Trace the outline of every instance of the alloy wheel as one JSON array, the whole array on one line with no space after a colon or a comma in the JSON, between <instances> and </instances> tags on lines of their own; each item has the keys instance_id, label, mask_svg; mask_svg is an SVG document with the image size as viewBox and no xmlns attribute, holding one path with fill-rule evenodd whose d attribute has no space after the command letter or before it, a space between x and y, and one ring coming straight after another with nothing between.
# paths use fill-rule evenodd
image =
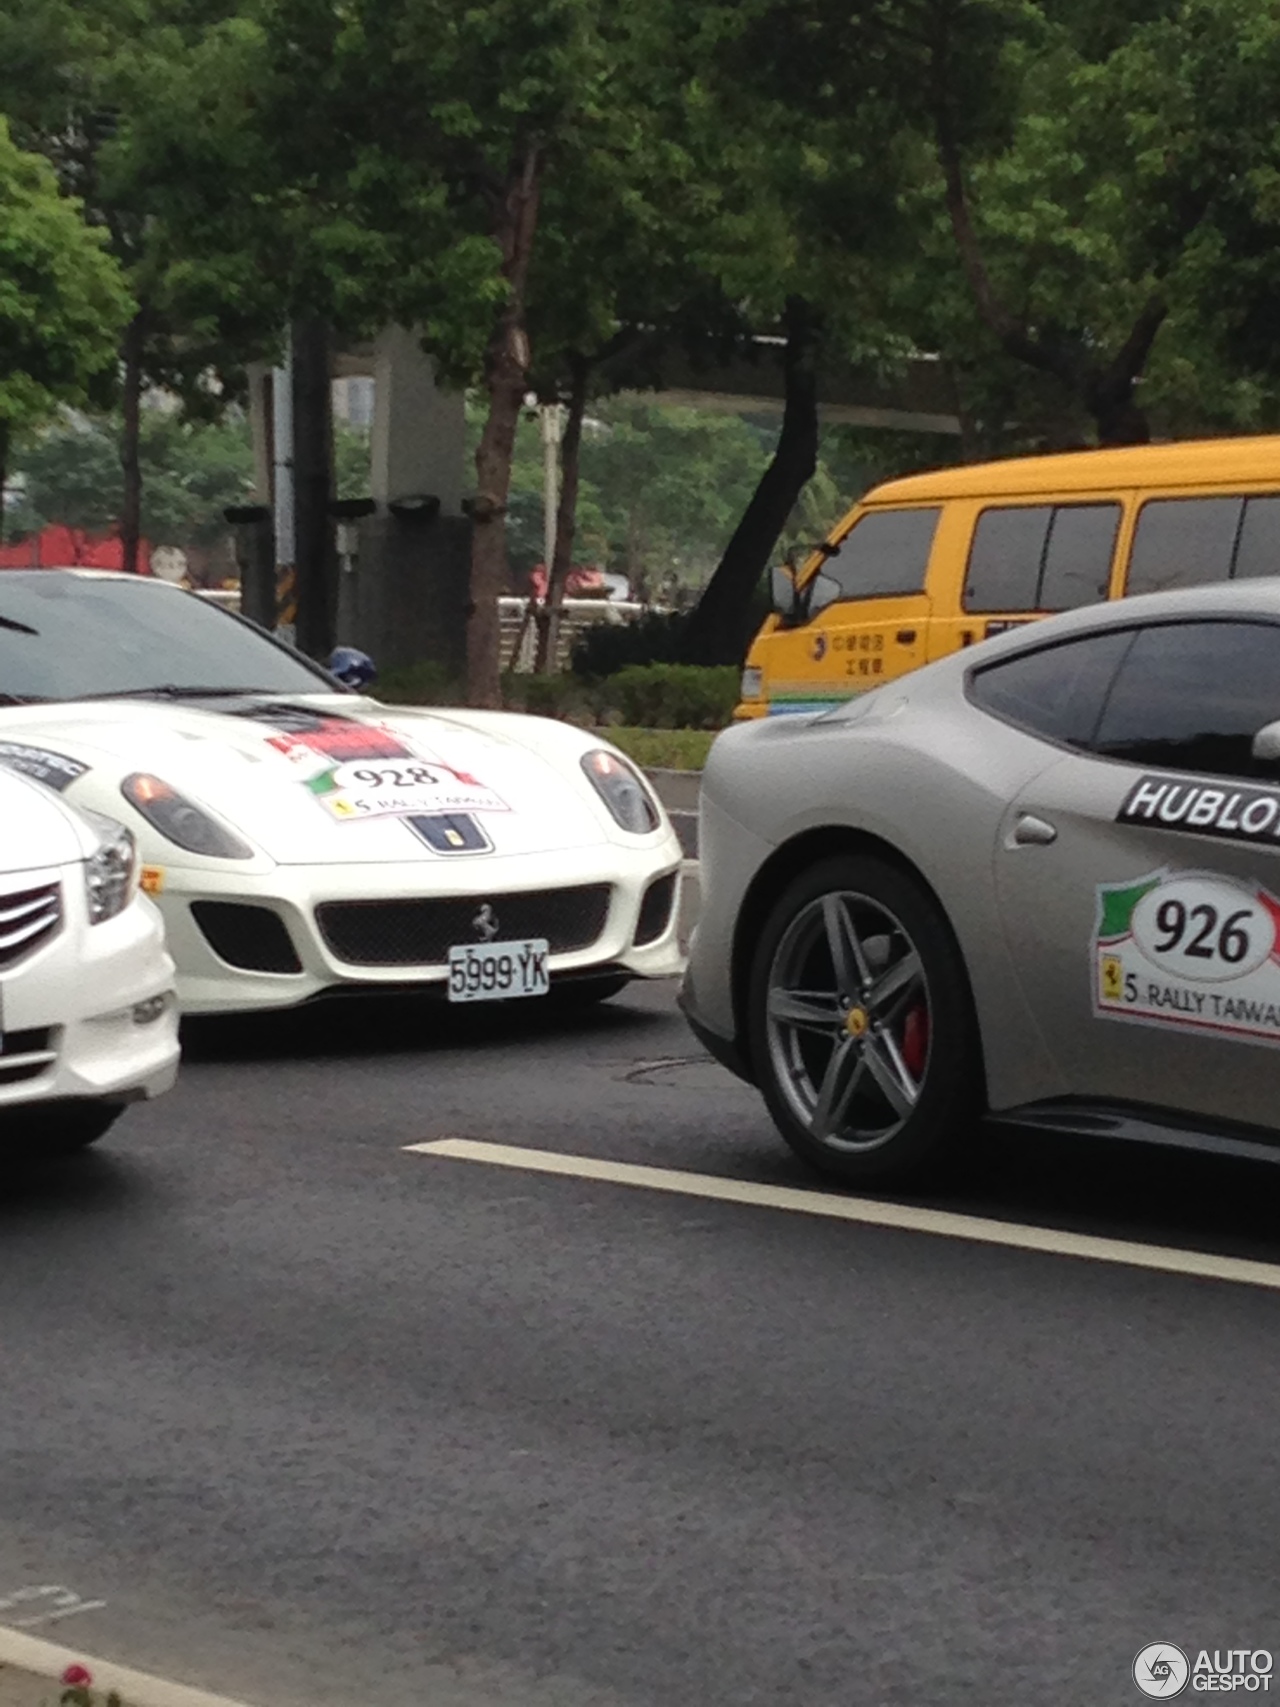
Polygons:
<instances>
[{"instance_id":1,"label":"alloy wheel","mask_svg":"<svg viewBox=\"0 0 1280 1707\"><path fill-rule=\"evenodd\" d=\"M931 1037L929 987L919 950L901 921L882 903L864 894L843 890L822 895L803 906L787 926L774 954L766 986L766 1037L776 1081L794 1116L817 1143L847 1153L873 1150L889 1143L913 1115L928 1071Z\"/></svg>"}]
</instances>

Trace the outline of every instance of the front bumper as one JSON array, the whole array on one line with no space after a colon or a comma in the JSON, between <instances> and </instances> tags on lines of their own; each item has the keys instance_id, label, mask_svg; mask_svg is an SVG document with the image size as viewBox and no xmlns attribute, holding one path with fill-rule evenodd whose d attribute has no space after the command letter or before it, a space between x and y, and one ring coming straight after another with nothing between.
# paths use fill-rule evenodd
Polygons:
<instances>
[{"instance_id":1,"label":"front bumper","mask_svg":"<svg viewBox=\"0 0 1280 1707\"><path fill-rule=\"evenodd\" d=\"M145 897L139 897L116 918L91 926L84 907L82 869L72 865L48 876L62 882L63 922L59 932L28 957L0 973L0 1113L52 1100L82 1099L118 1104L154 1097L169 1089L177 1075L179 1053L174 964L165 950L161 917Z\"/></svg>"},{"instance_id":2,"label":"front bumper","mask_svg":"<svg viewBox=\"0 0 1280 1707\"><path fill-rule=\"evenodd\" d=\"M646 847L567 849L548 856L492 857L437 868L423 863L302 866L281 865L261 874L201 867L166 867L158 900L165 917L169 947L177 963L179 1003L184 1013L197 1014L289 1008L334 990L428 988L447 983L446 964L358 964L339 957L317 922L317 909L325 903L465 899L478 907L498 896L607 883L611 891L602 929L588 946L549 956L551 978L622 973L639 979L677 976L684 965L678 942L681 850L673 833ZM231 963L214 949L191 908L202 901L263 907L281 921L297 960L296 971L262 971ZM673 898L665 928L651 941L635 946L644 896L654 880L674 875Z\"/></svg>"}]
</instances>

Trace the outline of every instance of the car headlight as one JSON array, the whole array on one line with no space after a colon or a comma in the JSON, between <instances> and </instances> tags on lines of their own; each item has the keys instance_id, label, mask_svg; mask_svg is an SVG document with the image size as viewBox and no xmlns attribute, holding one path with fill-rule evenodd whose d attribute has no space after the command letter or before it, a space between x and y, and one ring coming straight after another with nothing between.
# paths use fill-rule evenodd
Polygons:
<instances>
[{"instance_id":1,"label":"car headlight","mask_svg":"<svg viewBox=\"0 0 1280 1707\"><path fill-rule=\"evenodd\" d=\"M647 834L657 829L661 821L659 810L643 780L628 762L615 753L598 748L583 756L581 763L583 769L619 826L634 834Z\"/></svg>"},{"instance_id":2,"label":"car headlight","mask_svg":"<svg viewBox=\"0 0 1280 1707\"><path fill-rule=\"evenodd\" d=\"M255 851L242 839L161 779L146 773L133 773L121 782L121 791L125 798L161 835L183 849L207 857L225 859L253 859Z\"/></svg>"},{"instance_id":3,"label":"car headlight","mask_svg":"<svg viewBox=\"0 0 1280 1707\"><path fill-rule=\"evenodd\" d=\"M763 669L758 666L746 666L742 672L740 690L740 696L742 700L754 700L761 697L763 685Z\"/></svg>"},{"instance_id":4,"label":"car headlight","mask_svg":"<svg viewBox=\"0 0 1280 1707\"><path fill-rule=\"evenodd\" d=\"M138 871L135 839L127 827L104 815L81 808L81 814L99 836L99 847L85 862L86 901L90 924L96 924L114 918L128 906L135 892Z\"/></svg>"}]
</instances>

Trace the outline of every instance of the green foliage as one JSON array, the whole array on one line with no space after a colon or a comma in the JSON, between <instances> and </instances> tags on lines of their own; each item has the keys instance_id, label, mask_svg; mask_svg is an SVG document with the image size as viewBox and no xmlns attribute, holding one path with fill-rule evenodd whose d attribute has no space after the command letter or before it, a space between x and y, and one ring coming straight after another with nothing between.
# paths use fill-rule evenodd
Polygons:
<instances>
[{"instance_id":1,"label":"green foliage","mask_svg":"<svg viewBox=\"0 0 1280 1707\"><path fill-rule=\"evenodd\" d=\"M612 726L607 729L608 739L644 769L667 769L696 771L704 768L713 742L718 731L691 729L653 729Z\"/></svg>"},{"instance_id":2,"label":"green foliage","mask_svg":"<svg viewBox=\"0 0 1280 1707\"><path fill-rule=\"evenodd\" d=\"M603 680L589 680L570 673L545 675L507 674L502 677L502 703L507 710L565 720L585 726L613 725L669 730L715 730L728 724L738 699L739 673L736 669L662 665L631 667ZM465 704L464 686L439 664L421 663L381 673L373 691L387 704L449 706Z\"/></svg>"},{"instance_id":3,"label":"green foliage","mask_svg":"<svg viewBox=\"0 0 1280 1707\"><path fill-rule=\"evenodd\" d=\"M740 671L733 667L702 667L674 664L657 664L644 666L628 666L607 680L606 686L609 705L626 725L654 728L717 729L729 721L739 697Z\"/></svg>"},{"instance_id":4,"label":"green foliage","mask_svg":"<svg viewBox=\"0 0 1280 1707\"><path fill-rule=\"evenodd\" d=\"M108 254L103 232L87 227L78 204L60 194L54 172L44 160L15 146L4 118L0 117L0 424L6 429L30 425L48 416L59 402L84 403L114 375L116 338L132 307L120 273Z\"/></svg>"},{"instance_id":5,"label":"green foliage","mask_svg":"<svg viewBox=\"0 0 1280 1707\"><path fill-rule=\"evenodd\" d=\"M172 412L148 409L142 417L141 450L145 475L143 532L153 545L194 546L209 545L228 531L223 512L228 505L247 502L253 483L253 458L246 421L235 414L220 424L193 423ZM34 437L14 455L14 473L22 476L26 494L14 521L26 532L50 523L59 523L93 533L109 533L117 526L120 496L118 417L90 419L72 417Z\"/></svg>"}]
</instances>

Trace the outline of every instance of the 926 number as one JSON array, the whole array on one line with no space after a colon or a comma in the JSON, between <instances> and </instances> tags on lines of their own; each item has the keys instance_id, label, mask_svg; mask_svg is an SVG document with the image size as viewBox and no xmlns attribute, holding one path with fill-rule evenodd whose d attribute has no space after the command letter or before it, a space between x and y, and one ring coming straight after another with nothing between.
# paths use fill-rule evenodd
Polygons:
<instances>
[{"instance_id":1,"label":"926 number","mask_svg":"<svg viewBox=\"0 0 1280 1707\"><path fill-rule=\"evenodd\" d=\"M1161 954L1179 950L1189 958L1205 960L1220 959L1229 965L1239 965L1250 953L1250 938L1242 923L1251 917L1251 909L1245 908L1232 913L1220 922L1219 910L1207 901L1188 908L1182 901L1171 897L1163 902L1156 911L1155 926L1164 935L1155 945Z\"/></svg>"}]
</instances>

